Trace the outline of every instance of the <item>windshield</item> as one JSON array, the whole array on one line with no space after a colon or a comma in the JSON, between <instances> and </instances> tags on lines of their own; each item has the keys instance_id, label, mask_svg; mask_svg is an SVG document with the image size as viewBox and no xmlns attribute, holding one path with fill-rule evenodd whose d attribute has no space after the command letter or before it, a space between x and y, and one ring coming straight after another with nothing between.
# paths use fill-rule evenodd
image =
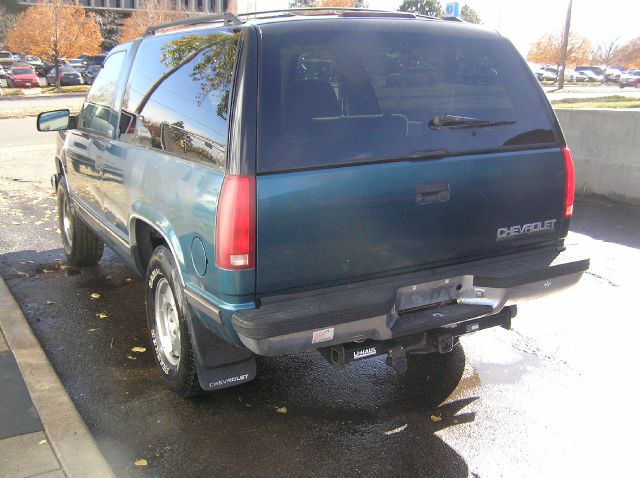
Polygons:
<instances>
[{"instance_id":1,"label":"windshield","mask_svg":"<svg viewBox=\"0 0 640 478\"><path fill-rule=\"evenodd\" d=\"M429 28L425 22L364 22L351 24L349 29L331 27L319 21L304 28L282 24L263 36L261 69L258 172L263 172L386 160L431 151L454 153L492 150L507 147L556 143L552 122L526 64L506 41L488 34L462 35L461 29ZM433 123L434 118L449 119L444 121Z\"/></svg>"},{"instance_id":2,"label":"windshield","mask_svg":"<svg viewBox=\"0 0 640 478\"><path fill-rule=\"evenodd\" d=\"M7 52L0 52L0 58L13 58L12 54Z\"/></svg>"},{"instance_id":3,"label":"windshield","mask_svg":"<svg viewBox=\"0 0 640 478\"><path fill-rule=\"evenodd\" d=\"M12 74L17 75L28 75L33 73L33 71L31 69L27 68L13 68L12 70Z\"/></svg>"}]
</instances>

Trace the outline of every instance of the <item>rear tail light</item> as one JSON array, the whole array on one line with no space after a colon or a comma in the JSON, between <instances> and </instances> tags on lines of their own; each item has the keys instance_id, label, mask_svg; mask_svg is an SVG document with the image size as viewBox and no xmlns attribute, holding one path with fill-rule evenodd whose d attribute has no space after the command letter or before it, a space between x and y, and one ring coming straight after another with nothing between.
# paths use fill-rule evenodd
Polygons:
<instances>
[{"instance_id":1,"label":"rear tail light","mask_svg":"<svg viewBox=\"0 0 640 478\"><path fill-rule=\"evenodd\" d=\"M251 269L255 267L256 203L255 194L255 176L239 176L229 175L224 178L217 209L216 232L216 265L222 269L233 270Z\"/></svg>"},{"instance_id":2,"label":"rear tail light","mask_svg":"<svg viewBox=\"0 0 640 478\"><path fill-rule=\"evenodd\" d=\"M570 151L568 148L563 148L565 171L565 191L564 214L564 218L569 218L572 216L574 203L575 183L575 179L573 163Z\"/></svg>"}]
</instances>

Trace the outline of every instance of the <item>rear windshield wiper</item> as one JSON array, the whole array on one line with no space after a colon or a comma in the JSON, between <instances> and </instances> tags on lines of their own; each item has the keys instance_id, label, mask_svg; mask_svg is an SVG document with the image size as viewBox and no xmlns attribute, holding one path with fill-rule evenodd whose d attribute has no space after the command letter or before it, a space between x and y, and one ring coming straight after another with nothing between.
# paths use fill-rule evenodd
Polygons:
<instances>
[{"instance_id":1,"label":"rear windshield wiper","mask_svg":"<svg viewBox=\"0 0 640 478\"><path fill-rule=\"evenodd\" d=\"M490 120L478 118L460 116L444 114L443 115L439 115L430 120L428 124L430 128L435 129L442 127L450 127L453 129L472 128L476 128L497 126L513 124L517 121L513 120Z\"/></svg>"}]
</instances>

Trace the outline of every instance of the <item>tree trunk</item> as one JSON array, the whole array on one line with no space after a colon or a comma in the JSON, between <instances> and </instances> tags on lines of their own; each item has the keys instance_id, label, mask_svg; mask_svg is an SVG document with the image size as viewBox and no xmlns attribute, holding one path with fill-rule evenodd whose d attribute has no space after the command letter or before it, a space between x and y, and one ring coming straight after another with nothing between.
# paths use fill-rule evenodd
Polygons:
<instances>
[{"instance_id":1,"label":"tree trunk","mask_svg":"<svg viewBox=\"0 0 640 478\"><path fill-rule=\"evenodd\" d=\"M60 91L61 90L60 71L60 60L57 54L56 54L54 58L55 66L55 87L56 91Z\"/></svg>"}]
</instances>

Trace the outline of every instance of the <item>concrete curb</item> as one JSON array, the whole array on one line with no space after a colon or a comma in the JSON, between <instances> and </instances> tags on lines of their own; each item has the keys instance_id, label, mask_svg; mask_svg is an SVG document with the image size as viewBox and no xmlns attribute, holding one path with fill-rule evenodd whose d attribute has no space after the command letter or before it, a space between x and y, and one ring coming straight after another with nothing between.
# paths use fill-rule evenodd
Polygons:
<instances>
[{"instance_id":1,"label":"concrete curb","mask_svg":"<svg viewBox=\"0 0 640 478\"><path fill-rule=\"evenodd\" d=\"M65 473L70 477L82 477L111 478L115 476L98 448L94 439L60 381L22 312L2 278L0 278L0 329L17 362L51 445Z\"/></svg>"}]
</instances>

